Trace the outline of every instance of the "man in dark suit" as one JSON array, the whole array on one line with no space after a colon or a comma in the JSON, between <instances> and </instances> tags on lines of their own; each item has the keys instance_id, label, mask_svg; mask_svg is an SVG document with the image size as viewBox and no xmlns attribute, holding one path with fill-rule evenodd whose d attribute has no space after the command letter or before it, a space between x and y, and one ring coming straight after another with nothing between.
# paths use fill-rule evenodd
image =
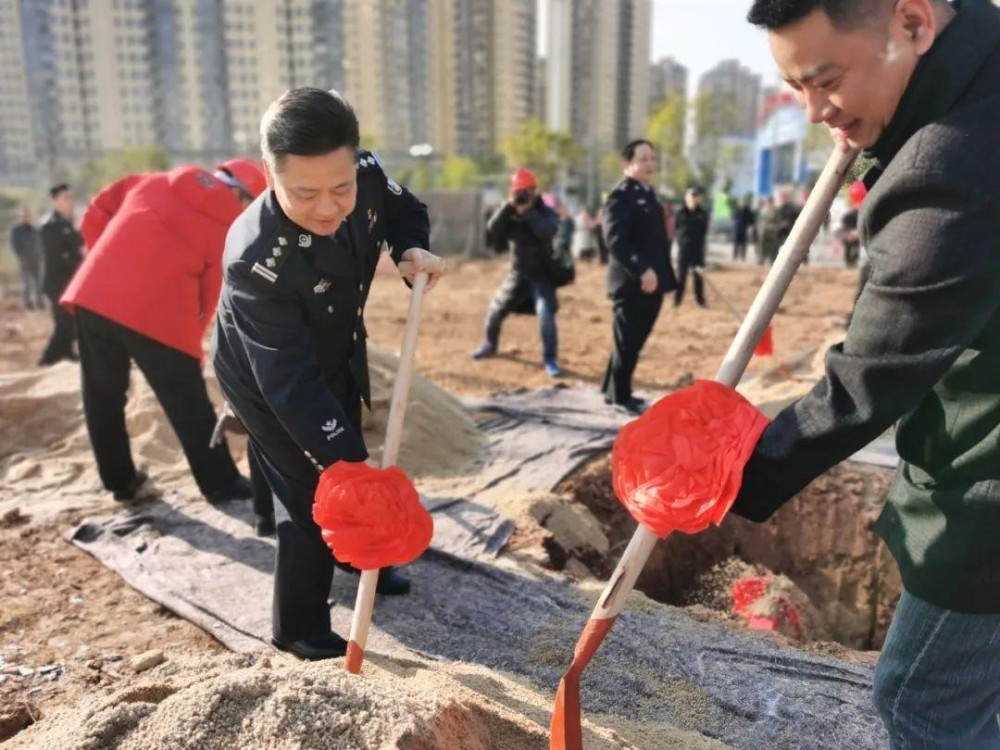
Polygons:
<instances>
[{"instance_id":1,"label":"man in dark suit","mask_svg":"<svg viewBox=\"0 0 1000 750\"><path fill-rule=\"evenodd\" d=\"M286 92L267 109L261 126L263 159L268 188L235 222L228 233L223 260L224 276L213 343L215 372L228 403L247 432L253 464L264 476L275 498L277 553L273 607L273 644L310 661L344 655L347 643L331 629L327 600L335 561L311 515L319 474L336 461L364 461L369 457L361 432L361 402L371 406L363 312L384 242L401 271L410 275L438 264L428 251L429 223L425 206L386 175L377 156L359 149L359 126L352 108L338 95L309 87ZM397 589L409 586L401 576L393 574Z\"/></svg>"},{"instance_id":2,"label":"man in dark suit","mask_svg":"<svg viewBox=\"0 0 1000 750\"><path fill-rule=\"evenodd\" d=\"M700 187L692 186L686 190L684 206L677 212L675 221L678 250L678 284L674 296L674 307L679 306L682 302L690 269L705 267L706 248L709 224L709 217L702 205L704 193ZM697 304L702 307L707 307L702 276L696 272L694 280L694 291Z\"/></svg>"},{"instance_id":3,"label":"man in dark suit","mask_svg":"<svg viewBox=\"0 0 1000 750\"><path fill-rule=\"evenodd\" d=\"M84 239L73 223L74 209L74 195L67 184L60 184L51 188L52 211L44 218L40 230L44 261L43 291L50 300L54 324L53 333L39 361L39 366L47 366L64 359L76 360L73 350L75 339L75 329L72 316L58 304L60 298L83 259Z\"/></svg>"},{"instance_id":4,"label":"man in dark suit","mask_svg":"<svg viewBox=\"0 0 1000 750\"><path fill-rule=\"evenodd\" d=\"M898 421L896 442L901 461L877 527L899 565L904 589L876 669L874 695L893 748L1000 748L1000 243L1000 153L997 136L1000 105L1000 9L986 0L843 0L839 2L755 0L748 20L768 29L771 49L782 75L798 93L811 121L828 125L841 147L863 148L876 165L864 177L869 190L858 221L862 240L870 257L871 276L860 295L844 342L829 350L824 378L807 396L778 414L760 439L746 468L733 512L763 522L811 480L868 443Z\"/></svg>"},{"instance_id":5,"label":"man in dark suit","mask_svg":"<svg viewBox=\"0 0 1000 750\"><path fill-rule=\"evenodd\" d=\"M605 372L602 387L606 403L617 405L633 414L641 413L646 404L632 394L632 379L639 355L660 312L664 294L676 289L676 281L669 262L669 248L663 212L651 183L657 169L655 150L650 142L642 139L629 142L622 151L624 177L611 192L603 210L603 225L610 256L607 290L612 301L614 347Z\"/></svg>"}]
</instances>

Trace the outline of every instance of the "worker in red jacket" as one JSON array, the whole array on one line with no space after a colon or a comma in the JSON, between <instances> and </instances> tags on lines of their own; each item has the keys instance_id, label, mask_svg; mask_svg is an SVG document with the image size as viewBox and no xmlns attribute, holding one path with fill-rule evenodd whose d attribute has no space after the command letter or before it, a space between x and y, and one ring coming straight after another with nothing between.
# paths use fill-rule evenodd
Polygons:
<instances>
[{"instance_id":1,"label":"worker in red jacket","mask_svg":"<svg viewBox=\"0 0 1000 750\"><path fill-rule=\"evenodd\" d=\"M101 480L118 501L133 499L148 477L133 464L125 420L125 407L131 361L135 363L152 388L180 442L200 491L213 504L252 496L249 481L240 475L225 443L208 447L216 418L201 372L203 335L214 314L221 286L221 257L228 228L242 211L265 187L264 177L252 160L233 160L218 166L214 174L192 165L161 173L129 175L100 192L89 205L80 227L89 252L59 301L76 319L80 353L84 413Z\"/></svg>"}]
</instances>

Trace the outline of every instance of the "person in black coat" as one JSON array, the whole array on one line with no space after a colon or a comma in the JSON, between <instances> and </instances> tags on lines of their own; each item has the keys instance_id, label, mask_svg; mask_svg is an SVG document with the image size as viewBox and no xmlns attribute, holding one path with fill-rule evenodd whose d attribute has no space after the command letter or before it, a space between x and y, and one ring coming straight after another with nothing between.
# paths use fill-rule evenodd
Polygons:
<instances>
[{"instance_id":1,"label":"person in black coat","mask_svg":"<svg viewBox=\"0 0 1000 750\"><path fill-rule=\"evenodd\" d=\"M610 193L603 210L603 225L610 257L606 289L612 302L614 347L607 366L602 385L605 401L636 415L645 408L645 402L632 394L632 379L640 353L659 315L664 294L676 289L676 281L669 262L669 247L664 213L651 184L657 169L655 150L649 141L641 139L628 143L622 151L624 177Z\"/></svg>"},{"instance_id":2,"label":"person in black coat","mask_svg":"<svg viewBox=\"0 0 1000 750\"><path fill-rule=\"evenodd\" d=\"M32 222L29 210L25 207L19 211L18 222L10 229L10 244L18 263L22 287L22 300L24 308L29 311L45 308L42 297L41 268L42 257L39 232Z\"/></svg>"},{"instance_id":3,"label":"person in black coat","mask_svg":"<svg viewBox=\"0 0 1000 750\"><path fill-rule=\"evenodd\" d=\"M808 394L776 415L758 440L731 512L762 523L817 476L844 460L895 425L895 444L900 461L875 527L897 562L904 587L874 673L874 701L886 728L886 748L1000 748L1000 292L1000 151L997 136L1000 108L1000 8L987 0L843 0L832 3L755 0L748 18L766 29L780 75L796 90L811 122L827 124L841 149L863 149L872 165L863 177L867 191L857 224L872 272L860 295L844 340L828 349L823 377Z\"/></svg>"},{"instance_id":4,"label":"person in black coat","mask_svg":"<svg viewBox=\"0 0 1000 750\"><path fill-rule=\"evenodd\" d=\"M73 223L74 207L74 196L68 185L64 183L51 187L52 210L44 219L41 226L41 237L44 259L43 291L50 301L54 323L53 333L39 361L39 366L47 366L64 359L77 360L73 350L75 339L75 329L72 316L59 303L60 297L82 261L83 255L84 239Z\"/></svg>"},{"instance_id":5,"label":"person in black coat","mask_svg":"<svg viewBox=\"0 0 1000 750\"><path fill-rule=\"evenodd\" d=\"M484 340L470 356L475 360L485 359L496 355L503 320L509 315L524 309L533 309L539 320L543 351L543 367L550 377L559 377L562 373L557 360L558 345L556 319L557 303L555 290L549 272L549 261L553 253L553 242L559 228L559 217L553 209L546 205L537 191L537 181L530 169L517 169L512 178L509 198L490 219L487 230L492 246L498 250L509 248L512 258L511 270L490 303L484 328Z\"/></svg>"},{"instance_id":6,"label":"person in black coat","mask_svg":"<svg viewBox=\"0 0 1000 750\"><path fill-rule=\"evenodd\" d=\"M733 215L733 228L734 238L733 261L745 261L747 248L751 231L754 229L756 217L748 198L741 198Z\"/></svg>"},{"instance_id":7,"label":"person in black coat","mask_svg":"<svg viewBox=\"0 0 1000 750\"><path fill-rule=\"evenodd\" d=\"M678 246L678 282L674 297L674 307L679 306L683 300L688 274L690 268L702 268L705 264L709 216L702 206L703 192L700 187L690 187L685 194L685 204L678 212L675 219L676 239ZM707 306L702 277L696 273L694 280L694 290L697 303L703 307Z\"/></svg>"},{"instance_id":8,"label":"person in black coat","mask_svg":"<svg viewBox=\"0 0 1000 750\"><path fill-rule=\"evenodd\" d=\"M335 561L311 515L320 472L337 461L362 462L369 458L361 430L361 404L371 405L363 312L384 243L405 275L438 267L439 260L429 253L429 222L426 206L386 175L376 154L359 150L359 125L352 108L338 95L311 87L287 91L267 109L261 126L263 161L269 188L231 225L223 257L224 274L213 343L215 372L228 404L248 434L252 465L264 476L275 500L277 552L273 606L273 644L308 660L343 656L347 642L332 631L327 601ZM409 584L395 572L392 590L403 594ZM441 272L433 272L427 289L433 286ZM378 585L385 591L385 570Z\"/></svg>"}]
</instances>

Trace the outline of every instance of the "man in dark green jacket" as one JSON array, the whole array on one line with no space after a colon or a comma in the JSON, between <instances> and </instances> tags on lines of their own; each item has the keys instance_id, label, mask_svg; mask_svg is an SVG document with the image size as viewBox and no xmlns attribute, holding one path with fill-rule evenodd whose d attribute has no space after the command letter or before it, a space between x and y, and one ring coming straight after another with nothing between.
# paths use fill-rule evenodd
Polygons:
<instances>
[{"instance_id":1,"label":"man in dark green jacket","mask_svg":"<svg viewBox=\"0 0 1000 750\"><path fill-rule=\"evenodd\" d=\"M877 527L899 564L905 588L876 670L875 699L894 748L1000 748L1000 135L1000 9L987 0L755 0L748 21L768 29L772 53L786 81L797 91L811 121L828 125L841 147L863 148L876 164L865 179L869 191L860 215L862 239L871 256L871 277L859 299L845 341L829 351L824 379L805 397L779 414L762 436L746 469L734 513L762 522L815 477L852 454L897 421L897 446L901 462Z\"/></svg>"}]
</instances>

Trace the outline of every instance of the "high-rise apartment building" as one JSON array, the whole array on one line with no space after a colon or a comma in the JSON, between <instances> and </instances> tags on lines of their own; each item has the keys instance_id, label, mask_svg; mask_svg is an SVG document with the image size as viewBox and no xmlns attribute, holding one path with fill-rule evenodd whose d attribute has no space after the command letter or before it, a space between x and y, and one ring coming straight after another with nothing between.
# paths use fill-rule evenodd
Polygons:
<instances>
[{"instance_id":1,"label":"high-rise apartment building","mask_svg":"<svg viewBox=\"0 0 1000 750\"><path fill-rule=\"evenodd\" d=\"M651 0L550 0L547 33L548 98L547 123L550 128L569 132L588 152L588 192L593 198L600 163L608 154L617 152L624 143L644 134L649 104L649 58L652 12Z\"/></svg>"},{"instance_id":2,"label":"high-rise apartment building","mask_svg":"<svg viewBox=\"0 0 1000 750\"><path fill-rule=\"evenodd\" d=\"M431 0L430 21L428 40L429 67L428 98L430 102L431 143L436 151L474 157L484 157L497 153L502 142L537 113L536 87L537 65L535 43L536 5L534 0Z\"/></svg>"},{"instance_id":3,"label":"high-rise apartment building","mask_svg":"<svg viewBox=\"0 0 1000 750\"><path fill-rule=\"evenodd\" d=\"M668 56L650 64L649 85L649 112L653 113L671 96L687 97L688 79L688 69Z\"/></svg>"},{"instance_id":4,"label":"high-rise apartment building","mask_svg":"<svg viewBox=\"0 0 1000 750\"><path fill-rule=\"evenodd\" d=\"M725 132L720 135L744 137L753 137L756 131L756 124L761 98L761 77L735 60L727 60L721 62L702 76L698 90L699 96L705 98L708 115L715 122L725 123Z\"/></svg>"},{"instance_id":5,"label":"high-rise apartment building","mask_svg":"<svg viewBox=\"0 0 1000 750\"><path fill-rule=\"evenodd\" d=\"M306 85L340 89L356 108L363 133L388 157L405 155L413 145L430 143L435 152L484 157L497 153L503 140L543 109L536 98L539 71L535 48L536 0L0 0L0 54L5 64L0 93L0 173L52 174L58 162L66 170L107 151L135 146L154 146L166 149L175 161L209 162L235 154L256 152L260 117L266 105L287 88Z\"/></svg>"}]
</instances>

